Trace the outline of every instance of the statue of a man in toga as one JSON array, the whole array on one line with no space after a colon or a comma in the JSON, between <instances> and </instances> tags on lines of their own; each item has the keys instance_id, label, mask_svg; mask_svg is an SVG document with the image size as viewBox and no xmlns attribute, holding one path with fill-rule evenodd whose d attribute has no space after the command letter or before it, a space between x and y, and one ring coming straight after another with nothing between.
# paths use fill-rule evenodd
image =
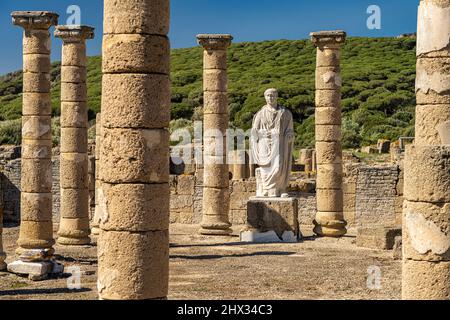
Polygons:
<instances>
[{"instance_id":1,"label":"statue of a man in toga","mask_svg":"<svg viewBox=\"0 0 450 320\"><path fill-rule=\"evenodd\" d=\"M278 98L278 93L276 89L268 89L264 94L267 104L254 116L251 135L251 149L252 163L256 164L259 166L256 170L257 188L257 197L274 197L287 196L286 192L289 184L290 175L292 164L292 153L294 138L293 118L291 112L283 106L279 106L277 102Z\"/></svg>"}]
</instances>

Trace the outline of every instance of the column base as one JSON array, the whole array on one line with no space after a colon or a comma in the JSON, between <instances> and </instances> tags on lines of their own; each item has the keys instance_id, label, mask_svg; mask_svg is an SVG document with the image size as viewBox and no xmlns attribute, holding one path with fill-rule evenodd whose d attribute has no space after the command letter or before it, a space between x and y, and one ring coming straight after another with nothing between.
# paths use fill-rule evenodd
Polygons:
<instances>
[{"instance_id":1,"label":"column base","mask_svg":"<svg viewBox=\"0 0 450 320\"><path fill-rule=\"evenodd\" d=\"M55 251L53 248L49 248L35 249L19 247L15 251L20 260L31 261L45 261L50 260L53 256Z\"/></svg>"},{"instance_id":2,"label":"column base","mask_svg":"<svg viewBox=\"0 0 450 320\"><path fill-rule=\"evenodd\" d=\"M8 264L7 268L9 272L21 275L26 275L30 280L35 281L39 281L47 279L51 275L62 274L64 270L64 266L57 262L52 260L48 261L32 262L18 260Z\"/></svg>"},{"instance_id":3,"label":"column base","mask_svg":"<svg viewBox=\"0 0 450 320\"><path fill-rule=\"evenodd\" d=\"M232 235L233 231L231 228L221 229L209 229L206 227L202 226L199 232L202 235L221 236L228 236Z\"/></svg>"},{"instance_id":4,"label":"column base","mask_svg":"<svg viewBox=\"0 0 450 320\"><path fill-rule=\"evenodd\" d=\"M60 236L59 238L58 236L57 243L60 245L71 246L88 245L92 242L91 241L90 237L84 238L72 238Z\"/></svg>"},{"instance_id":5,"label":"column base","mask_svg":"<svg viewBox=\"0 0 450 320\"><path fill-rule=\"evenodd\" d=\"M343 218L343 212L317 212L315 221L313 221L315 226L313 232L320 237L339 237L344 236L347 232L346 226L347 222Z\"/></svg>"}]
</instances>

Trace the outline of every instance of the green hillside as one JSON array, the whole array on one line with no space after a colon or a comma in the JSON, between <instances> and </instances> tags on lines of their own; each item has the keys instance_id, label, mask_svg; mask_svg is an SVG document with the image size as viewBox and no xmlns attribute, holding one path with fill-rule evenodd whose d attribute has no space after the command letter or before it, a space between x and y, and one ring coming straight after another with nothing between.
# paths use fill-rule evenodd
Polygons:
<instances>
[{"instance_id":1,"label":"green hillside","mask_svg":"<svg viewBox=\"0 0 450 320\"><path fill-rule=\"evenodd\" d=\"M343 86L342 90L344 119L344 147L358 147L376 142L379 138L396 139L400 136L410 136L414 134L414 120L415 98L414 90L415 74L415 39L373 38L349 38L343 49L342 64ZM296 125L296 139L297 147L306 147L314 145L314 87L315 49L308 40L294 41L281 40L252 43L239 43L232 45L229 51L229 108L233 127L250 128L253 115L264 103L263 92L270 87L279 88L280 103L289 108L293 113ZM191 119L200 119L202 102L202 49L198 48L176 49L172 51L172 118L174 127L190 123ZM21 103L22 77L20 71L0 78L0 120L14 120L20 117ZM101 57L90 57L88 69L88 100L90 111L90 119L94 119L96 112L100 110L101 79ZM18 131L20 134L20 124L17 120L0 122L0 143L16 142ZM54 62L52 70L53 87L52 92L53 112L55 116L59 115L59 102L60 92L59 75L60 65Z\"/></svg>"}]
</instances>

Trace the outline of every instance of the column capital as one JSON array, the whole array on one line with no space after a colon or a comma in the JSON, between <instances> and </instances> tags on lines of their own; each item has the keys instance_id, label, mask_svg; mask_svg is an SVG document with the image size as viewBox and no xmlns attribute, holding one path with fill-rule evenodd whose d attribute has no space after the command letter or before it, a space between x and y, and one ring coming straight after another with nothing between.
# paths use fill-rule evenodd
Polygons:
<instances>
[{"instance_id":1,"label":"column capital","mask_svg":"<svg viewBox=\"0 0 450 320\"><path fill-rule=\"evenodd\" d=\"M201 34L197 35L198 44L200 45L207 50L224 50L231 45L233 38L230 34Z\"/></svg>"},{"instance_id":2,"label":"column capital","mask_svg":"<svg viewBox=\"0 0 450 320\"><path fill-rule=\"evenodd\" d=\"M94 38L94 28L89 26L71 25L60 25L56 26L54 34L56 38L61 38L64 43L83 42L83 41Z\"/></svg>"},{"instance_id":3,"label":"column capital","mask_svg":"<svg viewBox=\"0 0 450 320\"><path fill-rule=\"evenodd\" d=\"M314 45L314 46L318 47L335 46L341 46L346 40L346 32L341 30L335 30L333 31L324 31L314 32L310 33L311 40Z\"/></svg>"},{"instance_id":4,"label":"column capital","mask_svg":"<svg viewBox=\"0 0 450 320\"><path fill-rule=\"evenodd\" d=\"M47 30L52 26L58 24L58 19L59 15L57 13L46 11L15 11L11 13L12 19L13 24L21 27L25 29L42 29Z\"/></svg>"}]
</instances>

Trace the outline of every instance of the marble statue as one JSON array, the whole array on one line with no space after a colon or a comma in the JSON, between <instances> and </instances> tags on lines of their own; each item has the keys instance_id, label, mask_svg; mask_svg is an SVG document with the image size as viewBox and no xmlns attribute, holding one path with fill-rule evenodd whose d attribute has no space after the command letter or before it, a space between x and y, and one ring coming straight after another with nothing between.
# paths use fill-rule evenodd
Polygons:
<instances>
[{"instance_id":1,"label":"marble statue","mask_svg":"<svg viewBox=\"0 0 450 320\"><path fill-rule=\"evenodd\" d=\"M257 186L257 197L287 197L287 189L289 181L292 164L292 153L294 137L293 118L290 111L277 103L278 97L278 93L276 89L267 89L264 95L267 103L254 117L251 134L251 151L252 163L257 164L256 174Z\"/></svg>"}]
</instances>

